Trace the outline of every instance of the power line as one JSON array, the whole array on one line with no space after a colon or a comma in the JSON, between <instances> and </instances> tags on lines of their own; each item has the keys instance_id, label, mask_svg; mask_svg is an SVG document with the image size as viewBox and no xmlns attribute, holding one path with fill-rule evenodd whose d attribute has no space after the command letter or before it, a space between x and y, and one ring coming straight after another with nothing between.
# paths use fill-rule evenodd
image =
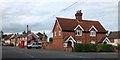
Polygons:
<instances>
[{"instance_id":1,"label":"power line","mask_svg":"<svg viewBox=\"0 0 120 60\"><path fill-rule=\"evenodd\" d=\"M73 6L79 2L79 0L76 2L75 2L67 7L59 11L52 15L48 18L47 19L51 18L52 17L53 17L60 12L64 11Z\"/></svg>"},{"instance_id":2,"label":"power line","mask_svg":"<svg viewBox=\"0 0 120 60\"><path fill-rule=\"evenodd\" d=\"M65 8L55 13L53 16L56 16L54 15L60 12L64 11L73 6L79 2L79 0L78 1Z\"/></svg>"}]
</instances>

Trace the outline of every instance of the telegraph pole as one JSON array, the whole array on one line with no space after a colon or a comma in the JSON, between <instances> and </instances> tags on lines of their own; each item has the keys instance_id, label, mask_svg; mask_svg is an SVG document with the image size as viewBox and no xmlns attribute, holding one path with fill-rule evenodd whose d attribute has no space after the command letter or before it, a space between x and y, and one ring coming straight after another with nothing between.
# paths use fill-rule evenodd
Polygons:
<instances>
[{"instance_id":1,"label":"telegraph pole","mask_svg":"<svg viewBox=\"0 0 120 60\"><path fill-rule=\"evenodd\" d=\"M28 44L28 24L27 26L27 46Z\"/></svg>"}]
</instances>

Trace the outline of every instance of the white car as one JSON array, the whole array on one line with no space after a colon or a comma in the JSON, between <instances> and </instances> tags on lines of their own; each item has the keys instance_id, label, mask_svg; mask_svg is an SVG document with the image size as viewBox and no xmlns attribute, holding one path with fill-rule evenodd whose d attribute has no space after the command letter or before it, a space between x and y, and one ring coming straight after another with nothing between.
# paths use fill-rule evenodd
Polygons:
<instances>
[{"instance_id":1,"label":"white car","mask_svg":"<svg viewBox=\"0 0 120 60\"><path fill-rule=\"evenodd\" d=\"M42 43L40 42L34 42L31 44L27 45L27 47L28 49L35 48L37 49L42 47Z\"/></svg>"}]
</instances>

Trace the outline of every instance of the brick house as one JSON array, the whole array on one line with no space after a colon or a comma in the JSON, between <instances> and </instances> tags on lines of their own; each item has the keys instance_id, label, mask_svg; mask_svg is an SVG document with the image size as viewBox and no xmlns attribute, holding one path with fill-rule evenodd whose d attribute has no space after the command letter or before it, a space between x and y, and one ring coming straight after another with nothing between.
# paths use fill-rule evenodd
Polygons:
<instances>
[{"instance_id":1,"label":"brick house","mask_svg":"<svg viewBox=\"0 0 120 60\"><path fill-rule=\"evenodd\" d=\"M56 17L56 19L53 29L52 33L53 31L53 41L52 45L51 45L53 49L61 50L65 50L67 47L71 47L74 48L74 44L76 43L87 44L97 44L99 40L100 40L104 37L107 32L103 26L101 25L99 21L90 20L86 20L82 19L83 12L82 14L81 10L78 10L75 15L76 18L74 19L68 18L64 18Z\"/></svg>"},{"instance_id":2,"label":"brick house","mask_svg":"<svg viewBox=\"0 0 120 60\"><path fill-rule=\"evenodd\" d=\"M120 46L120 36L119 38L120 34L120 31L113 31L109 33L108 36L103 37L103 39L101 39L100 43L106 44L110 44L114 46L118 46L118 43Z\"/></svg>"},{"instance_id":3,"label":"brick house","mask_svg":"<svg viewBox=\"0 0 120 60\"><path fill-rule=\"evenodd\" d=\"M12 44L11 43L12 38L16 35L14 34L11 34L7 35L4 39L4 43L8 44Z\"/></svg>"}]
</instances>

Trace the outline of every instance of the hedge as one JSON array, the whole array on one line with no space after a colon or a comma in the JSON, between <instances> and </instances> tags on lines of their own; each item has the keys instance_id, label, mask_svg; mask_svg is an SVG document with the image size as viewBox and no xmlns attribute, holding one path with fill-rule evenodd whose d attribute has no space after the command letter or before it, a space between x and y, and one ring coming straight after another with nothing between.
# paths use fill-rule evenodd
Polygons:
<instances>
[{"instance_id":1,"label":"hedge","mask_svg":"<svg viewBox=\"0 0 120 60\"><path fill-rule=\"evenodd\" d=\"M78 43L76 43L74 47L76 49L73 51L78 52L82 52L83 48L82 44Z\"/></svg>"},{"instance_id":2,"label":"hedge","mask_svg":"<svg viewBox=\"0 0 120 60\"><path fill-rule=\"evenodd\" d=\"M118 50L120 50L120 44L118 44Z\"/></svg>"},{"instance_id":3,"label":"hedge","mask_svg":"<svg viewBox=\"0 0 120 60\"><path fill-rule=\"evenodd\" d=\"M109 52L113 51L113 46L112 46L108 44L100 44L96 45L92 44L82 44L76 43L74 47L74 51L77 52Z\"/></svg>"},{"instance_id":4,"label":"hedge","mask_svg":"<svg viewBox=\"0 0 120 60\"><path fill-rule=\"evenodd\" d=\"M91 49L89 44L83 44L83 52L89 52L90 50Z\"/></svg>"},{"instance_id":5,"label":"hedge","mask_svg":"<svg viewBox=\"0 0 120 60\"><path fill-rule=\"evenodd\" d=\"M112 52L113 50L113 46L109 44L98 44L97 47L97 52Z\"/></svg>"},{"instance_id":6,"label":"hedge","mask_svg":"<svg viewBox=\"0 0 120 60\"><path fill-rule=\"evenodd\" d=\"M95 44L90 44L90 51L92 52L96 52L97 48Z\"/></svg>"}]
</instances>

